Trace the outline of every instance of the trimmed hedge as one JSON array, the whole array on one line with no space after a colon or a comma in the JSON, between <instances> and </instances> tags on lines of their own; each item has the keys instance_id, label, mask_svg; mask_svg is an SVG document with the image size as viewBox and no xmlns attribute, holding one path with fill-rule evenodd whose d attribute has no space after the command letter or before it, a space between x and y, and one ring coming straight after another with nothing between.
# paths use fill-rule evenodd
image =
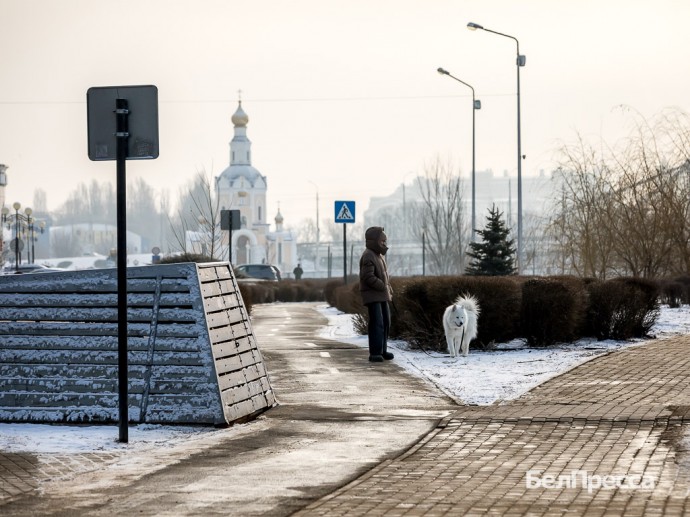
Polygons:
<instances>
[{"instance_id":1,"label":"trimmed hedge","mask_svg":"<svg viewBox=\"0 0 690 517\"><path fill-rule=\"evenodd\" d=\"M592 282L587 285L590 299L587 317L587 321L589 334L600 340L609 339L622 340L647 336L659 316L658 287L653 281L636 278L618 278L601 282Z\"/></svg>"},{"instance_id":2,"label":"trimmed hedge","mask_svg":"<svg viewBox=\"0 0 690 517\"><path fill-rule=\"evenodd\" d=\"M435 277L393 278L391 282L394 291L391 338L407 340L413 348L442 351L446 349L442 320L443 311L462 293L476 296L481 309L478 336L471 344L471 348L490 348L496 343L509 341L516 338L525 338L530 347L545 347L561 342L571 342L583 337L620 340L647 336L659 315L658 297L660 290L655 282L638 279L617 279L605 281L566 276L546 277L496 277L449 276ZM343 286L340 282L330 284L329 304L345 312L353 314L356 329L364 335L367 330L367 313L361 302L357 283Z\"/></svg>"},{"instance_id":3,"label":"trimmed hedge","mask_svg":"<svg viewBox=\"0 0 690 517\"><path fill-rule=\"evenodd\" d=\"M667 304L673 308L677 308L684 304L690 304L690 276L679 276L681 277L663 279L658 282L658 286L660 291L660 301Z\"/></svg>"},{"instance_id":4,"label":"trimmed hedge","mask_svg":"<svg viewBox=\"0 0 690 517\"><path fill-rule=\"evenodd\" d=\"M405 339L412 347L441 351L446 350L442 319L445 310L459 295L468 294L476 297L480 307L478 336L471 344L471 348L490 348L494 344L524 337L532 348L549 346L559 342L571 342L583 337L623 340L648 336L659 315L659 300L674 307L690 303L690 275L653 281L634 278L618 278L605 281L567 276L543 277L506 276L502 277L460 276L391 278L393 292L391 339ZM367 333L368 317L366 309L362 304L357 276L350 276L345 286L342 279L289 279L278 282L240 281L239 286L248 313L256 303L324 301L342 311L354 315L354 326L362 335ZM170 257L166 262L208 262L214 259L196 255Z\"/></svg>"},{"instance_id":5,"label":"trimmed hedge","mask_svg":"<svg viewBox=\"0 0 690 517\"><path fill-rule=\"evenodd\" d=\"M243 298L249 298L255 303L292 302L321 301L325 300L325 292L327 284L327 280L323 279L293 280L295 279L282 280L278 282L264 281L247 281L245 278L238 281Z\"/></svg>"},{"instance_id":6,"label":"trimmed hedge","mask_svg":"<svg viewBox=\"0 0 690 517\"><path fill-rule=\"evenodd\" d=\"M583 283L576 278L532 278L527 280L522 287L521 335L527 339L528 346L541 347L550 346L556 343L573 341L581 336L581 331L587 304L587 295Z\"/></svg>"},{"instance_id":7,"label":"trimmed hedge","mask_svg":"<svg viewBox=\"0 0 690 517\"><path fill-rule=\"evenodd\" d=\"M498 342L510 341L518 336L521 295L519 282L512 276L498 277L448 276L440 277L395 278L390 281L394 292L392 307L392 324L390 334L391 339L402 339L408 341L413 347L440 351L446 349L442 320L443 311L458 297L459 293L472 295L476 297L480 305L479 334L470 346L484 348L489 347ZM335 307L342 311L355 314L355 327L359 332L366 333L367 319L366 309L362 306L357 285L344 287L342 284L334 290Z\"/></svg>"}]
</instances>

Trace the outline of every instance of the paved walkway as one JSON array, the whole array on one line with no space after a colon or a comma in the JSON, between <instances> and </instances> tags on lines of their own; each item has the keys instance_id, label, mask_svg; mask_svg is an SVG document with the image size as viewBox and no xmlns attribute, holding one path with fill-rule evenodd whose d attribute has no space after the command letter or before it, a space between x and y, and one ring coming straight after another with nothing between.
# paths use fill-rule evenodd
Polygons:
<instances>
[{"instance_id":1,"label":"paved walkway","mask_svg":"<svg viewBox=\"0 0 690 517\"><path fill-rule=\"evenodd\" d=\"M241 456L250 465L238 464L242 475L249 475L253 449L264 451L262 463L253 464L266 470L285 469L304 436L287 436L309 428L308 447L316 454L302 457L302 465L288 465L308 477L290 480L291 491L282 492L265 480L251 478L250 484L263 483L262 491L276 491L275 497L259 506L215 501L242 481L224 476L211 478L224 489L213 493L191 488L203 471L207 450L143 479L123 482L119 490L96 487L92 496L103 502L91 507L81 493L83 514L210 515L420 515L690 515L690 341L690 337L661 340L600 357L546 383L516 401L498 406L453 408L390 363L382 369L366 364L366 354L347 345L337 348L321 339L304 339L316 326L306 320L318 318L306 305L279 305L258 313L255 328L262 333L260 343L274 337L265 354L281 404L264 423L271 441L262 444L243 437L215 454L218 463L229 465ZM55 457L52 467L27 455L0 454L0 512L4 515L60 514L54 504L69 505L63 489L80 490L79 477L69 484L45 484L46 468L70 470L64 458ZM357 432L391 435L389 429L402 431L416 425L412 449L402 443L375 456ZM315 428L344 427L342 442L331 443L330 456L323 458L319 445L333 439ZM43 495L39 498L23 498L3 507L1 490L30 492L40 485ZM416 402L394 397L409 381L412 387L407 393L430 400L430 411L424 414ZM388 405L381 416L366 389L376 386L377 380L385 380L385 389L377 395ZM105 464L118 459L99 454L70 458L76 465ZM263 447L289 438L288 453L283 457L275 446L266 451ZM329 464L345 469L334 482L329 476ZM363 392L350 383L352 373L366 386ZM173 489L179 494L177 504L167 503ZM277 323L291 317L293 324L286 328ZM292 355L287 348L296 346L300 349ZM355 409L346 417L343 407ZM147 495L134 504L135 495Z\"/></svg>"},{"instance_id":2,"label":"paved walkway","mask_svg":"<svg viewBox=\"0 0 690 517\"><path fill-rule=\"evenodd\" d=\"M652 342L598 358L544 384L514 402L499 406L465 407L454 412L417 446L394 460L387 461L355 481L303 509L295 515L559 515L610 516L690 515L690 371L690 336Z\"/></svg>"},{"instance_id":3,"label":"paved walkway","mask_svg":"<svg viewBox=\"0 0 690 517\"><path fill-rule=\"evenodd\" d=\"M11 454L0 452L0 516L66 515L156 515L242 515L289 515L415 445L458 406L431 384L411 376L391 362L375 365L368 362L368 352L358 347L314 336L328 321L314 310L314 304L267 304L254 307L253 325L279 404L248 424L214 432L207 436L185 441L180 447L163 447L151 452L128 449L107 453L77 454ZM118 435L113 425L113 440Z\"/></svg>"}]
</instances>

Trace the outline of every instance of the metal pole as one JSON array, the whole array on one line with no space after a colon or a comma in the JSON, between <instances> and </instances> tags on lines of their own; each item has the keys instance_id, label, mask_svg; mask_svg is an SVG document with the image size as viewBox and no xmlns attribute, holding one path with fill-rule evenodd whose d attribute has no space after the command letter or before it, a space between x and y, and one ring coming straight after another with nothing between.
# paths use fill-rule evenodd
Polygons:
<instances>
[{"instance_id":1,"label":"metal pole","mask_svg":"<svg viewBox=\"0 0 690 517\"><path fill-rule=\"evenodd\" d=\"M127 321L127 253L126 226L126 163L128 136L128 99L116 99L116 112L117 126L116 132L117 140L117 185L116 189L117 225L117 288L118 310L118 371L119 415L119 442L128 443L128 392Z\"/></svg>"},{"instance_id":2,"label":"metal pole","mask_svg":"<svg viewBox=\"0 0 690 517\"><path fill-rule=\"evenodd\" d=\"M310 180L306 180L315 186L316 192L316 249L315 253L314 264L315 276L319 277L318 271L319 261L320 236L319 215L319 196L318 187L315 183Z\"/></svg>"},{"instance_id":3,"label":"metal pole","mask_svg":"<svg viewBox=\"0 0 690 517\"><path fill-rule=\"evenodd\" d=\"M474 94L474 89L472 89L473 96L472 123L472 200L471 231L471 242L475 242L476 214L476 180L475 157L475 116L477 107Z\"/></svg>"},{"instance_id":4,"label":"metal pole","mask_svg":"<svg viewBox=\"0 0 690 517\"><path fill-rule=\"evenodd\" d=\"M16 211L15 216L15 271L18 272L19 268L20 259L19 244L19 234L20 228L19 209L15 208Z\"/></svg>"},{"instance_id":5,"label":"metal pole","mask_svg":"<svg viewBox=\"0 0 690 517\"><path fill-rule=\"evenodd\" d=\"M517 132L517 143L518 165L517 171L518 181L517 191L518 213L518 248L517 250L518 274L522 274L523 266L523 242L522 197L522 169L521 164L522 160L521 145L521 121L520 98L520 76L521 58L519 48L519 41L515 39L517 46Z\"/></svg>"},{"instance_id":6,"label":"metal pole","mask_svg":"<svg viewBox=\"0 0 690 517\"><path fill-rule=\"evenodd\" d=\"M479 29L488 32L512 39L516 42L517 54L516 62L517 68L517 159L518 161L517 166L518 186L517 191L518 205L517 257L518 269L518 273L522 273L522 252L523 248L522 229L522 170L521 163L522 159L521 146L521 125L520 102L520 67L525 65L524 56L520 56L519 43L518 39L513 36L492 30L486 28L476 23L471 22L467 24L468 29L473 30Z\"/></svg>"},{"instance_id":7,"label":"metal pole","mask_svg":"<svg viewBox=\"0 0 690 517\"><path fill-rule=\"evenodd\" d=\"M343 241L344 259L343 257L344 271L343 276L345 286L347 283L347 245L346 232L347 224L343 222Z\"/></svg>"},{"instance_id":8,"label":"metal pole","mask_svg":"<svg viewBox=\"0 0 690 517\"><path fill-rule=\"evenodd\" d=\"M423 251L422 260L422 264L423 268L422 275L425 276L425 256L426 252L425 239L425 231L423 231L422 236Z\"/></svg>"},{"instance_id":9,"label":"metal pole","mask_svg":"<svg viewBox=\"0 0 690 517\"><path fill-rule=\"evenodd\" d=\"M319 260L320 235L319 216L319 197L318 188L317 186L316 197L316 244L315 263L314 267L315 273L318 272ZM316 274L317 278L320 275Z\"/></svg>"},{"instance_id":10,"label":"metal pole","mask_svg":"<svg viewBox=\"0 0 690 517\"><path fill-rule=\"evenodd\" d=\"M30 263L35 263L35 248L34 244L35 240L34 233L34 224L33 219L29 224L29 233L31 241L31 256Z\"/></svg>"},{"instance_id":11,"label":"metal pole","mask_svg":"<svg viewBox=\"0 0 690 517\"><path fill-rule=\"evenodd\" d=\"M471 242L475 242L476 214L476 176L475 153L475 119L476 111L480 105L475 97L475 90L471 85L449 73L448 71L442 68L438 68L436 71L442 75L446 75L466 86L470 88L472 92L472 175L472 201L471 228Z\"/></svg>"}]
</instances>

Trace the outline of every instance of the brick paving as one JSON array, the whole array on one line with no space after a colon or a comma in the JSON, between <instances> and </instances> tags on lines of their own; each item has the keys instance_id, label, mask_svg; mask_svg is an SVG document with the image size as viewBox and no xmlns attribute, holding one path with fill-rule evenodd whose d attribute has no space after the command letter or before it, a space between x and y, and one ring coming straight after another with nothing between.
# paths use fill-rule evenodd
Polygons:
<instances>
[{"instance_id":1,"label":"brick paving","mask_svg":"<svg viewBox=\"0 0 690 517\"><path fill-rule=\"evenodd\" d=\"M57 454L9 453L0 451L0 506L14 498L30 492L38 488L45 483L59 479L66 479L81 473L98 470L120 458L125 451L117 452Z\"/></svg>"},{"instance_id":2,"label":"brick paving","mask_svg":"<svg viewBox=\"0 0 690 517\"><path fill-rule=\"evenodd\" d=\"M441 422L423 441L402 456L384 463L344 487L304 508L294 515L384 515L388 516L445 515L640 515L690 515L690 439L683 436L690 431L690 336L653 342L601 357L547 382L511 403L484 407L463 407Z\"/></svg>"}]
</instances>

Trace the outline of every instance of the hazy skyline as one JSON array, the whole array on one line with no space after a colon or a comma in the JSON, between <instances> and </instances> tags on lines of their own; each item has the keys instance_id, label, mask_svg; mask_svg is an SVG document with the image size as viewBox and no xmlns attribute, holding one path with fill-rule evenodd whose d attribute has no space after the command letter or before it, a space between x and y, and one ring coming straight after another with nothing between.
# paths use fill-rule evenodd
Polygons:
<instances>
[{"instance_id":1,"label":"hazy skyline","mask_svg":"<svg viewBox=\"0 0 690 517\"><path fill-rule=\"evenodd\" d=\"M0 73L0 162L9 166L6 201L32 205L34 187L47 191L49 209L57 208L80 182L115 180L115 162L90 162L87 157L86 90L92 86L155 84L159 91L160 158L128 163L128 180L142 177L156 189L169 189L171 197L201 169L216 177L229 165L230 119L242 89L243 108L249 116L248 135L252 142L252 164L268 178L268 212L271 222L279 204L287 226L296 226L302 219L315 216L315 196L318 188L321 219L332 217L334 199L356 200L359 223L371 196L386 196L403 181L409 181L437 156L453 159L467 179L471 170L471 90L435 71L440 66L474 87L483 107L476 114L476 168L516 175L516 50L514 41L482 31L467 31L469 21L518 38L527 63L521 72L523 176L551 170L561 141L573 141L579 131L588 140L613 142L627 133L633 114L652 117L668 106L690 111L689 33L690 3L682 0L581 0L577 1L529 0L358 0L342 1L312 0L243 2L231 0L0 0Z\"/></svg>"}]
</instances>

